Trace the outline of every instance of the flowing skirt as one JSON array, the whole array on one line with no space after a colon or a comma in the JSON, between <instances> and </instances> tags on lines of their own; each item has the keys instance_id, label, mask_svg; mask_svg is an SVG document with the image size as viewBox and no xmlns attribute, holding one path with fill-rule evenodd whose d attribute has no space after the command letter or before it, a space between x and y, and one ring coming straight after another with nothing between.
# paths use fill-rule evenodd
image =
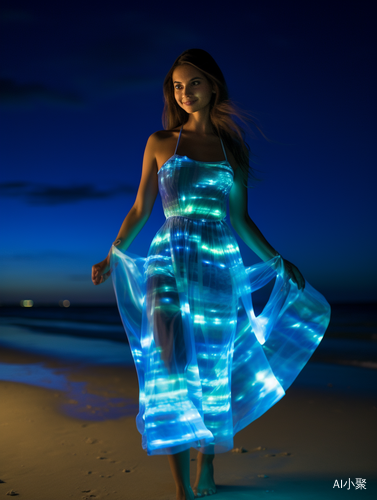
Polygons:
<instances>
[{"instance_id":1,"label":"flowing skirt","mask_svg":"<svg viewBox=\"0 0 377 500\"><path fill-rule=\"evenodd\" d=\"M177 453L192 447L206 453L221 453L233 449L233 435L258 418L282 398L318 346L330 322L330 307L326 299L307 282L303 292L287 276L280 256L249 267L244 266L237 242L225 221L203 221L178 216L168 217L153 239L146 258L112 246L111 255L112 279L118 307L136 367L139 384L139 412L136 419L137 428L142 436L142 445L149 455ZM251 294L275 278L273 290L261 314L255 315Z\"/></svg>"}]
</instances>

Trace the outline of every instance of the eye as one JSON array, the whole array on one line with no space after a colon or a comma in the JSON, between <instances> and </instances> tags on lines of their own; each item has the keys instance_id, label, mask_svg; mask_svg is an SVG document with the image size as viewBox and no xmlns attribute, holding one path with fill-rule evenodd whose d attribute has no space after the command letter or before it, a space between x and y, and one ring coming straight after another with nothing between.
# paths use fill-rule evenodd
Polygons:
<instances>
[{"instance_id":1,"label":"eye","mask_svg":"<svg viewBox=\"0 0 377 500\"><path fill-rule=\"evenodd\" d=\"M200 81L199 80L191 82L192 85L196 86L200 84ZM182 87L181 86L180 84L176 84L175 86L174 84L174 88L178 90Z\"/></svg>"}]
</instances>

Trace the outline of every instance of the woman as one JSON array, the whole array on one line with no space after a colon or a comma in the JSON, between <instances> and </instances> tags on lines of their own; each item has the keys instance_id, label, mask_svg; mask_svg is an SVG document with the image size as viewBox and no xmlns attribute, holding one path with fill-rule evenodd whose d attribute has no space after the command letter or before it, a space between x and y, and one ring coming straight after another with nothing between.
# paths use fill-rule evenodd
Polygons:
<instances>
[{"instance_id":1,"label":"woman","mask_svg":"<svg viewBox=\"0 0 377 500\"><path fill-rule=\"evenodd\" d=\"M148 454L167 454L177 489L177 500L190 499L215 493L213 461L215 454L232 450L234 434L264 413L283 396L317 347L329 323L330 307L324 298L306 282L297 267L283 258L267 241L247 213L247 179L250 172L248 152L242 130L231 118L234 111L222 72L211 56L201 49L190 49L179 56L166 76L164 84L164 130L156 132L149 137L145 150L140 184L134 205L125 219L106 259L92 267L92 280L95 285L102 283L112 274L117 303L128 338L139 378L140 402L137 426ZM166 221L153 238L147 258L131 254L127 249L151 214L158 191L161 195ZM225 219L227 199L232 227L263 262L248 268L244 267L237 243ZM251 293L277 277L268 302L259 316L254 315ZM190 447L198 449L196 482L191 490L189 478Z\"/></svg>"}]
</instances>

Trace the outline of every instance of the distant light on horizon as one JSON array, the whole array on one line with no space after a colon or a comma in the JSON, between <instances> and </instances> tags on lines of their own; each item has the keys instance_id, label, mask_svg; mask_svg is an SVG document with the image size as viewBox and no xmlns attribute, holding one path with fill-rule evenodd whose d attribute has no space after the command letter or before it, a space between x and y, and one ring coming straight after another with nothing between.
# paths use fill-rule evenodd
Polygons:
<instances>
[{"instance_id":1,"label":"distant light on horizon","mask_svg":"<svg viewBox=\"0 0 377 500\"><path fill-rule=\"evenodd\" d=\"M33 307L34 302L32 301L34 300L21 300L20 303L21 306L24 307Z\"/></svg>"},{"instance_id":2,"label":"distant light on horizon","mask_svg":"<svg viewBox=\"0 0 377 500\"><path fill-rule=\"evenodd\" d=\"M70 301L68 300L60 300L59 302L59 306L62 307L69 307L70 305Z\"/></svg>"}]
</instances>

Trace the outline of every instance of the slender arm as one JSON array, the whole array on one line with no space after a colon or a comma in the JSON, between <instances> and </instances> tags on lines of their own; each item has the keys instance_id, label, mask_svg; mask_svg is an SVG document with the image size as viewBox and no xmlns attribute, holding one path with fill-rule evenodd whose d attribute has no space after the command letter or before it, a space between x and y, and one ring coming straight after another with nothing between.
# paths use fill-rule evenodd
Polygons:
<instances>
[{"instance_id":1,"label":"slender arm","mask_svg":"<svg viewBox=\"0 0 377 500\"><path fill-rule=\"evenodd\" d=\"M142 173L138 191L134 205L126 216L118 233L117 239L112 244L121 250L125 251L130 245L145 224L151 214L154 203L158 193L158 186L157 165L155 155L157 139L156 134L152 134L148 139L144 154ZM92 266L92 280L94 285L98 285L106 281L112 272L111 265L111 254L113 246L111 246L107 256L104 260L99 263Z\"/></svg>"},{"instance_id":2,"label":"slender arm","mask_svg":"<svg viewBox=\"0 0 377 500\"><path fill-rule=\"evenodd\" d=\"M261 260L265 262L275 257L276 256L280 255L270 244L263 235L259 229L249 216L247 213L245 220L237 220L237 222L232 224L234 228L237 233L241 238L261 259Z\"/></svg>"},{"instance_id":3,"label":"slender arm","mask_svg":"<svg viewBox=\"0 0 377 500\"><path fill-rule=\"evenodd\" d=\"M158 193L158 189L157 166L155 156L156 145L157 141L156 134L152 134L148 139L144 154L141 180L135 202L132 208L124 220L120 229L117 237L113 244L118 248L125 251L130 245L147 221L152 211L153 206Z\"/></svg>"},{"instance_id":4,"label":"slender arm","mask_svg":"<svg viewBox=\"0 0 377 500\"><path fill-rule=\"evenodd\" d=\"M113 244L119 249L125 251L130 246L132 242L141 230L147 221L149 217L149 215L138 211L134 205L125 218L120 229L116 239Z\"/></svg>"},{"instance_id":5,"label":"slender arm","mask_svg":"<svg viewBox=\"0 0 377 500\"><path fill-rule=\"evenodd\" d=\"M229 194L229 206L230 220L233 227L237 233L250 248L265 262L274 258L280 255L285 271L291 281L297 285L300 290L304 290L305 286L305 280L298 268L293 264L282 257L269 243L255 224L248 215L248 196L247 189L242 181L246 180L246 176L239 166L238 167L234 161L233 168L236 166L233 185Z\"/></svg>"}]
</instances>

